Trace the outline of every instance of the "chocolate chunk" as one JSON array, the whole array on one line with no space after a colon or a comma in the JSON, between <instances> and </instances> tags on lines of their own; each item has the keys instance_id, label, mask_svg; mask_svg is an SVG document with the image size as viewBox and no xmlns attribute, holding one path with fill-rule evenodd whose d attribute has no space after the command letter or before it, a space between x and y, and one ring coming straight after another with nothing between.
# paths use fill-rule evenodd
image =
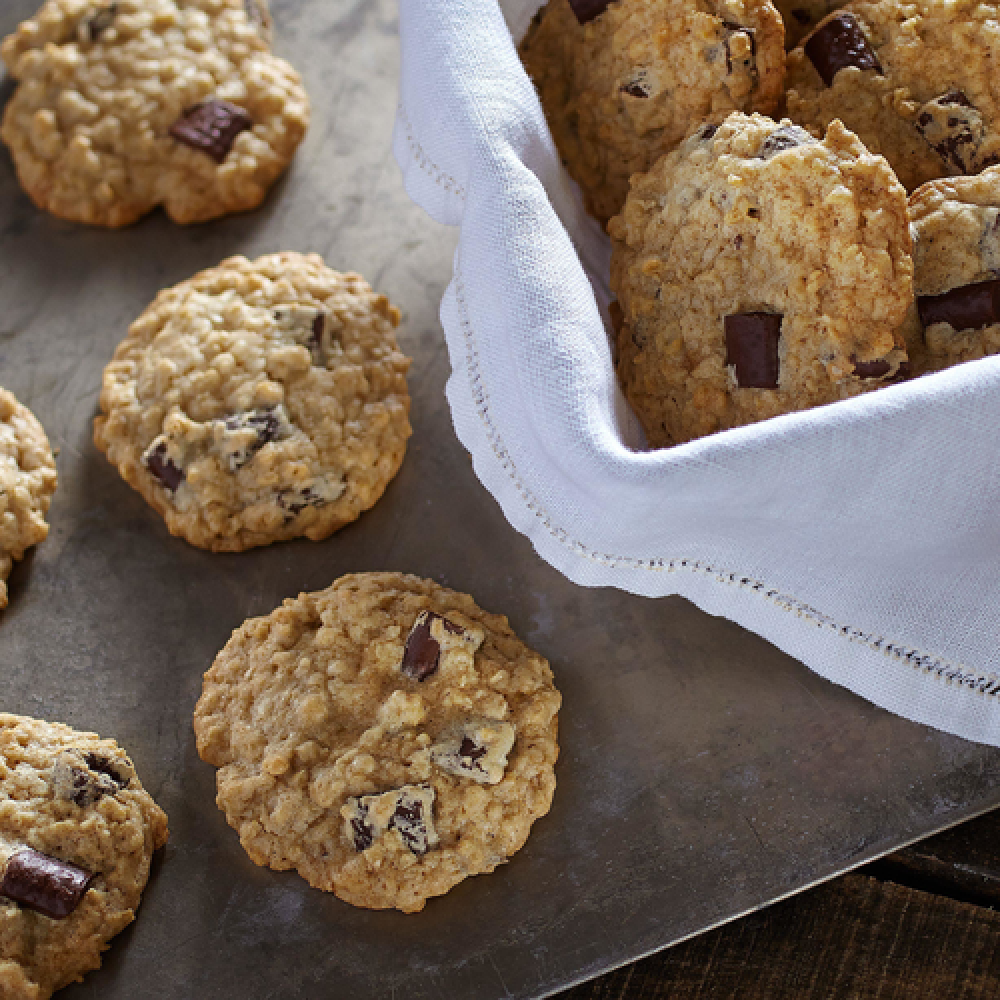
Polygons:
<instances>
[{"instance_id":1,"label":"chocolate chunk","mask_svg":"<svg viewBox=\"0 0 1000 1000\"><path fill-rule=\"evenodd\" d=\"M862 70L872 69L882 75L883 70L856 17L848 12L841 12L831 17L813 33L804 44L805 53L827 86L831 86L836 75L842 69L853 66Z\"/></svg>"},{"instance_id":2,"label":"chocolate chunk","mask_svg":"<svg viewBox=\"0 0 1000 1000\"><path fill-rule=\"evenodd\" d=\"M406 845L413 853L420 855L427 853L430 840L428 826L424 814L424 804L421 799L401 793L399 802L389 822L389 828L397 830Z\"/></svg>"},{"instance_id":3,"label":"chocolate chunk","mask_svg":"<svg viewBox=\"0 0 1000 1000\"><path fill-rule=\"evenodd\" d=\"M0 894L9 898L23 906L53 919L62 919L70 915L77 907L95 876L74 865L48 856L28 848L17 852L9 858L0 887Z\"/></svg>"},{"instance_id":4,"label":"chocolate chunk","mask_svg":"<svg viewBox=\"0 0 1000 1000\"><path fill-rule=\"evenodd\" d=\"M323 336L325 330L326 320L326 315L322 312L318 312L311 326L312 335L310 341L310 345L314 353L322 348Z\"/></svg>"},{"instance_id":5,"label":"chocolate chunk","mask_svg":"<svg viewBox=\"0 0 1000 1000\"><path fill-rule=\"evenodd\" d=\"M752 74L756 75L756 49L755 30L751 28L730 22L722 22L727 32L725 39L726 60L727 74L732 75L735 67L737 71L748 70ZM741 36L745 37L745 43L741 45L739 51L734 51L734 42Z\"/></svg>"},{"instance_id":6,"label":"chocolate chunk","mask_svg":"<svg viewBox=\"0 0 1000 1000\"><path fill-rule=\"evenodd\" d=\"M222 434L216 441L231 471L237 471L247 465L266 444L289 437L294 431L283 405L275 407L247 411L229 416L222 423Z\"/></svg>"},{"instance_id":7,"label":"chocolate chunk","mask_svg":"<svg viewBox=\"0 0 1000 1000\"><path fill-rule=\"evenodd\" d=\"M994 279L955 288L942 294L933 296L918 296L917 303L921 322L925 328L937 323L947 323L957 331L982 328L1000 322L1000 280Z\"/></svg>"},{"instance_id":8,"label":"chocolate chunk","mask_svg":"<svg viewBox=\"0 0 1000 1000\"><path fill-rule=\"evenodd\" d=\"M374 831L359 815L350 820L350 828L352 832L353 843L355 850L360 852L369 848L374 842ZM363 812L367 816L367 809Z\"/></svg>"},{"instance_id":9,"label":"chocolate chunk","mask_svg":"<svg viewBox=\"0 0 1000 1000\"><path fill-rule=\"evenodd\" d=\"M621 88L623 92L633 97L643 99L648 98L650 95L646 88L645 83L641 80L636 80L625 85Z\"/></svg>"},{"instance_id":10,"label":"chocolate chunk","mask_svg":"<svg viewBox=\"0 0 1000 1000\"><path fill-rule=\"evenodd\" d=\"M227 101L212 98L184 110L181 118L170 127L169 134L178 141L198 151L206 153L219 163L223 162L230 151L238 134L253 127L253 121L245 110Z\"/></svg>"},{"instance_id":11,"label":"chocolate chunk","mask_svg":"<svg viewBox=\"0 0 1000 1000\"><path fill-rule=\"evenodd\" d=\"M175 492L184 479L184 471L173 462L168 456L168 449L165 441L161 441L157 446L143 456L143 462L149 470L169 492Z\"/></svg>"},{"instance_id":12,"label":"chocolate chunk","mask_svg":"<svg viewBox=\"0 0 1000 1000\"><path fill-rule=\"evenodd\" d=\"M318 477L309 485L295 489L285 489L278 491L276 498L278 505L287 511L289 520L293 518L309 507L321 507L336 501L342 494L346 487L344 482L333 483Z\"/></svg>"},{"instance_id":13,"label":"chocolate chunk","mask_svg":"<svg viewBox=\"0 0 1000 1000\"><path fill-rule=\"evenodd\" d=\"M697 138L702 141L706 141L713 138L718 131L719 126L714 124L706 123L701 126L697 134Z\"/></svg>"},{"instance_id":14,"label":"chocolate chunk","mask_svg":"<svg viewBox=\"0 0 1000 1000\"><path fill-rule=\"evenodd\" d=\"M856 361L854 367L854 373L857 377L865 379L874 379L881 378L888 374L892 367L890 363L883 359L868 361Z\"/></svg>"},{"instance_id":15,"label":"chocolate chunk","mask_svg":"<svg viewBox=\"0 0 1000 1000\"><path fill-rule=\"evenodd\" d=\"M967 174L978 172L981 166L978 162L977 154L984 137L984 128L982 116L962 91L952 90L926 103L918 113L915 123L917 129L925 140L952 170Z\"/></svg>"},{"instance_id":16,"label":"chocolate chunk","mask_svg":"<svg viewBox=\"0 0 1000 1000\"><path fill-rule=\"evenodd\" d=\"M87 766L91 771L109 778L119 789L127 787L131 781L130 777L118 763L102 755L90 752L84 755L84 760Z\"/></svg>"},{"instance_id":17,"label":"chocolate chunk","mask_svg":"<svg viewBox=\"0 0 1000 1000\"><path fill-rule=\"evenodd\" d=\"M582 25L596 18L606 9L611 0L569 0L572 9L577 18L578 22Z\"/></svg>"},{"instance_id":18,"label":"chocolate chunk","mask_svg":"<svg viewBox=\"0 0 1000 1000\"><path fill-rule=\"evenodd\" d=\"M91 44L97 41L101 35L113 24L118 11L118 6L116 2L111 2L105 6L101 7L84 19L80 24L78 34L81 41L85 44Z\"/></svg>"},{"instance_id":19,"label":"chocolate chunk","mask_svg":"<svg viewBox=\"0 0 1000 1000\"><path fill-rule=\"evenodd\" d=\"M466 758L472 761L476 761L485 756L488 751L486 747L477 745L470 737L464 736L459 748L459 756Z\"/></svg>"},{"instance_id":20,"label":"chocolate chunk","mask_svg":"<svg viewBox=\"0 0 1000 1000\"><path fill-rule=\"evenodd\" d=\"M792 125L781 127L767 137L756 157L767 161L779 153L792 148L815 143L817 140L804 129L798 126Z\"/></svg>"},{"instance_id":21,"label":"chocolate chunk","mask_svg":"<svg viewBox=\"0 0 1000 1000\"><path fill-rule=\"evenodd\" d=\"M760 312L752 312L725 316L726 364L734 366L737 383L740 388L779 388L779 361L778 348L782 319L782 315Z\"/></svg>"},{"instance_id":22,"label":"chocolate chunk","mask_svg":"<svg viewBox=\"0 0 1000 1000\"><path fill-rule=\"evenodd\" d=\"M431 633L431 621L437 616L432 612L424 611L418 615L406 641L400 670L407 676L416 681L423 681L437 670L440 657L440 645Z\"/></svg>"}]
</instances>

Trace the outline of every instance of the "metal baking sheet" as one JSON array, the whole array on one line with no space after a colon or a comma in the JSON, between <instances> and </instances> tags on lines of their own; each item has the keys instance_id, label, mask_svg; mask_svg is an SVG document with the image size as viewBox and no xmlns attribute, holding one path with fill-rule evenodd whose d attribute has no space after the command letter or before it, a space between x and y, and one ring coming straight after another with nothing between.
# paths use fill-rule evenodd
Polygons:
<instances>
[{"instance_id":1,"label":"metal baking sheet","mask_svg":"<svg viewBox=\"0 0 1000 1000\"><path fill-rule=\"evenodd\" d=\"M36 211L18 188L8 157L0 158L0 381L34 409L58 448L60 484L50 516L52 535L11 575L12 603L0 620L2 707L113 735L129 749L147 785L170 815L171 839L155 868L136 923L113 942L102 969L64 992L65 1000L126 1000L153 990L160 1000L210 1000L540 997L757 907L1000 803L1000 753L900 720L823 681L758 638L684 603L574 587L538 559L481 487L453 433L442 390L449 368L437 316L455 239L408 202L389 152L398 59L394 0L277 0L277 49L302 69L316 108L312 130L289 175L259 212L191 229L175 228L158 213L125 232L102 232L64 223ZM361 911L308 887L298 876L254 867L214 803L215 771L197 759L190 721L203 673L234 627L300 591L323 588L345 571L408 570L473 594L484 607L507 613L518 632L551 660L565 698L556 802L522 851L493 875L468 880L417 916ZM415 359L412 375L414 437L402 471L375 509L325 543L296 542L238 555L209 555L169 536L160 520L92 447L91 434L101 371L129 323L159 289L236 252L253 255L285 249L320 251L334 267L359 269L405 310L402 345ZM0 34L31 13L36 0L3 0Z\"/></svg>"}]
</instances>

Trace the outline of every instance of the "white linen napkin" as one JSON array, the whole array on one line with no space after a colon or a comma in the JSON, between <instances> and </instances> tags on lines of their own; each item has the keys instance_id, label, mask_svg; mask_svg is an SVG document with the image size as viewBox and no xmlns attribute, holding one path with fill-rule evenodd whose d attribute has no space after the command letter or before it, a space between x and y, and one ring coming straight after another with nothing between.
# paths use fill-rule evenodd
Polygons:
<instances>
[{"instance_id":1,"label":"white linen napkin","mask_svg":"<svg viewBox=\"0 0 1000 1000\"><path fill-rule=\"evenodd\" d=\"M476 473L516 529L529 537L540 556L581 586L611 586L650 597L678 594L759 634L821 674L895 713L970 739L1000 746L1000 358L982 360L856 398L658 451L644 451L641 433L617 386L605 323L609 244L560 164L532 85L522 68L498 0L400 0L402 49L401 99L394 142L408 192L435 220L462 227L451 281L440 312L453 370L447 389L457 435L473 457ZM504 8L513 31L522 32L540 0L509 0Z\"/></svg>"}]
</instances>

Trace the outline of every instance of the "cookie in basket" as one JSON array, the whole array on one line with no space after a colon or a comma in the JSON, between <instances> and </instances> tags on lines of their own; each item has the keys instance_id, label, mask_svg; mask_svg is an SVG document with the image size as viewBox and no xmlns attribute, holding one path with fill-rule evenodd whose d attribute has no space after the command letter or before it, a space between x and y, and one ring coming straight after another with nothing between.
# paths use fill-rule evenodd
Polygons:
<instances>
[{"instance_id":1,"label":"cookie in basket","mask_svg":"<svg viewBox=\"0 0 1000 1000\"><path fill-rule=\"evenodd\" d=\"M219 768L217 800L254 863L278 869L296 869L311 884L358 906L414 912L467 877L495 869L523 846L534 821L548 812L554 791L559 696L547 661L519 640L504 617L481 611L472 598L416 577L393 572L344 576L326 590L289 600L267 617L248 620L236 631L206 675L193 722L201 758Z\"/></svg>"},{"instance_id":2,"label":"cookie in basket","mask_svg":"<svg viewBox=\"0 0 1000 1000\"><path fill-rule=\"evenodd\" d=\"M193 223L256 207L290 162L309 124L309 102L297 72L270 52L270 21L265 0L47 0L40 10L3 41L0 54L18 85L6 108L0 134L9 147L23 188L38 206L64 219L111 227L128 226L160 204L175 222Z\"/></svg>"},{"instance_id":3,"label":"cookie in basket","mask_svg":"<svg viewBox=\"0 0 1000 1000\"><path fill-rule=\"evenodd\" d=\"M1000 4L967 0L944 3L940 0L860 0L829 16L788 58L787 115L802 124L824 128L838 118L872 150L885 156L907 190L942 176L973 174L1000 161L1000 121L994 80L1000 45L996 27L1000 14Z\"/></svg>"},{"instance_id":4,"label":"cookie in basket","mask_svg":"<svg viewBox=\"0 0 1000 1000\"><path fill-rule=\"evenodd\" d=\"M921 186L910 196L909 205L914 247L914 280L916 301L906 320L906 340L917 371L921 373L1000 353L1000 167L990 168L975 176L940 179Z\"/></svg>"},{"instance_id":5,"label":"cookie in basket","mask_svg":"<svg viewBox=\"0 0 1000 1000\"><path fill-rule=\"evenodd\" d=\"M236 551L302 536L322 540L375 504L400 466L411 431L406 373L410 362L398 349L394 332L401 315L358 274L332 271L319 256L284 252L256 260L233 257L160 294L133 325L105 372L93 440L125 478L164 518L170 531L197 546L217 551Z\"/></svg>"},{"instance_id":6,"label":"cookie in basket","mask_svg":"<svg viewBox=\"0 0 1000 1000\"><path fill-rule=\"evenodd\" d=\"M49 528L45 519L57 482L56 466L51 448L44 430L34 415L9 392L0 387L0 608L6 607L8 600L7 579L15 561L23 558L26 550L47 538Z\"/></svg>"},{"instance_id":7,"label":"cookie in basket","mask_svg":"<svg viewBox=\"0 0 1000 1000\"><path fill-rule=\"evenodd\" d=\"M549 0L519 46L522 59L536 86L560 155L583 190L588 210L603 222L622 209L631 174L649 169L660 156L678 145L694 125L710 114L742 109L774 113L782 100L784 68L783 30L780 17L769 0L732 0L715 11L712 5L687 0Z\"/></svg>"},{"instance_id":8,"label":"cookie in basket","mask_svg":"<svg viewBox=\"0 0 1000 1000\"><path fill-rule=\"evenodd\" d=\"M719 126L704 125L646 174L635 178L624 211L608 225L613 241L612 282L621 310L616 338L618 375L653 447L664 447L727 428L853 396L905 376L907 360L899 328L912 297L912 268L905 193L883 158L870 154L856 137L835 121L821 141L789 122L736 113Z\"/></svg>"},{"instance_id":9,"label":"cookie in basket","mask_svg":"<svg viewBox=\"0 0 1000 1000\"><path fill-rule=\"evenodd\" d=\"M42 1000L101 964L101 953L115 935L132 922L149 875L152 854L167 841L167 818L140 783L131 761L114 741L62 725L9 714L0 714L0 995L6 1000Z\"/></svg>"}]
</instances>

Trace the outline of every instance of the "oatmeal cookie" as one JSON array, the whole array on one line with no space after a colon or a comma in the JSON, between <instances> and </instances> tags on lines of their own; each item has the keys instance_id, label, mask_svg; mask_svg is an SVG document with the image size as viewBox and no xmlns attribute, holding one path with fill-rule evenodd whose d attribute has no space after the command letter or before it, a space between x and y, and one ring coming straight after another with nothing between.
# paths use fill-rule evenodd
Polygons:
<instances>
[{"instance_id":1,"label":"oatmeal cookie","mask_svg":"<svg viewBox=\"0 0 1000 1000\"><path fill-rule=\"evenodd\" d=\"M282 253L251 261L237 256L159 294L131 328L105 372L93 440L124 477L163 516L170 531L197 546L218 551L235 551L301 536L321 540L372 507L400 467L410 432L405 374L410 361L397 348L394 330L401 316L384 296L376 295L360 275L333 271L316 255Z\"/></svg>"},{"instance_id":2,"label":"oatmeal cookie","mask_svg":"<svg viewBox=\"0 0 1000 1000\"><path fill-rule=\"evenodd\" d=\"M167 817L143 788L128 757L114 741L61 725L9 714L0 714L0 994L6 1000L42 1000L101 964L100 955L111 939L133 920L149 875L152 853L167 842Z\"/></svg>"},{"instance_id":3,"label":"oatmeal cookie","mask_svg":"<svg viewBox=\"0 0 1000 1000\"><path fill-rule=\"evenodd\" d=\"M789 122L736 113L719 126L705 125L646 174L635 179L624 210L608 227L613 240L612 283L621 307L617 336L617 374L654 447L664 447L727 428L852 396L904 376L908 369L899 328L912 296L912 270L905 193L883 158L869 153L855 136L834 121L822 141Z\"/></svg>"},{"instance_id":4,"label":"oatmeal cookie","mask_svg":"<svg viewBox=\"0 0 1000 1000\"><path fill-rule=\"evenodd\" d=\"M910 197L909 206L914 247L914 280L916 300L904 324L908 349L919 373L937 370L962 362L1000 353L1000 167L993 167L976 176L940 179L919 187Z\"/></svg>"},{"instance_id":5,"label":"oatmeal cookie","mask_svg":"<svg viewBox=\"0 0 1000 1000\"><path fill-rule=\"evenodd\" d=\"M8 604L6 581L15 560L20 560L28 548L47 538L49 528L45 519L57 482L57 473L52 451L43 428L31 412L19 403L10 392L0 388L0 609Z\"/></svg>"},{"instance_id":6,"label":"oatmeal cookie","mask_svg":"<svg viewBox=\"0 0 1000 1000\"><path fill-rule=\"evenodd\" d=\"M1000 127L995 66L1000 58L1000 4L970 0L913 0L858 0L824 20L788 57L787 114L798 123L824 128L835 118L854 131L870 151L884 155L908 191L938 177L976 173L1000 161Z\"/></svg>"},{"instance_id":7,"label":"oatmeal cookie","mask_svg":"<svg viewBox=\"0 0 1000 1000\"><path fill-rule=\"evenodd\" d=\"M309 103L297 72L269 51L270 21L265 0L48 0L40 10L3 41L0 54L19 85L7 105L0 134L9 147L23 188L39 207L68 220L113 227L127 226L160 204L176 223L193 223L256 207L289 163L309 124Z\"/></svg>"},{"instance_id":8,"label":"oatmeal cookie","mask_svg":"<svg viewBox=\"0 0 1000 1000\"><path fill-rule=\"evenodd\" d=\"M251 619L238 628L207 674L193 720L201 758L219 768L217 800L253 862L277 869L295 869L312 884L358 906L414 912L470 875L491 871L523 846L534 821L548 812L555 787L557 715L561 700L547 662L517 638L504 617L483 612L470 597L398 572L344 576L326 590L288 600L268 617Z\"/></svg>"},{"instance_id":9,"label":"oatmeal cookie","mask_svg":"<svg viewBox=\"0 0 1000 1000\"><path fill-rule=\"evenodd\" d=\"M536 86L558 150L570 173L583 190L589 211L604 223L623 206L631 174L648 170L660 156L676 147L694 125L707 116L737 110L776 111L782 97L784 66L783 31L780 16L768 0L619 0L609 4L601 0L549 0L520 45L521 58Z\"/></svg>"}]
</instances>

